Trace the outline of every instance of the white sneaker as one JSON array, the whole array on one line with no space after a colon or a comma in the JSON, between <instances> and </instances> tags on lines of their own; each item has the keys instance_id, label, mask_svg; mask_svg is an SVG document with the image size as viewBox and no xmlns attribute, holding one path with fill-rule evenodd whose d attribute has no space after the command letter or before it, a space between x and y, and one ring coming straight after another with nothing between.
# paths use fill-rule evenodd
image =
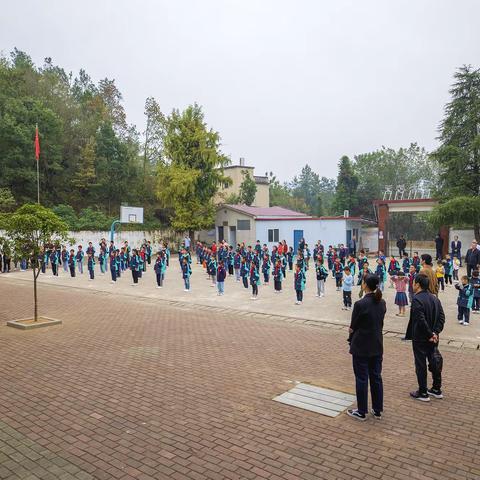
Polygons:
<instances>
[{"instance_id":1,"label":"white sneaker","mask_svg":"<svg viewBox=\"0 0 480 480\"><path fill-rule=\"evenodd\" d=\"M160 286L155 287L158 289L163 288Z\"/></svg>"},{"instance_id":2,"label":"white sneaker","mask_svg":"<svg viewBox=\"0 0 480 480\"><path fill-rule=\"evenodd\" d=\"M185 293L186 292L190 291L188 289L184 289Z\"/></svg>"},{"instance_id":3,"label":"white sneaker","mask_svg":"<svg viewBox=\"0 0 480 480\"><path fill-rule=\"evenodd\" d=\"M112 280L110 283L113 284L117 283L116 282Z\"/></svg>"}]
</instances>

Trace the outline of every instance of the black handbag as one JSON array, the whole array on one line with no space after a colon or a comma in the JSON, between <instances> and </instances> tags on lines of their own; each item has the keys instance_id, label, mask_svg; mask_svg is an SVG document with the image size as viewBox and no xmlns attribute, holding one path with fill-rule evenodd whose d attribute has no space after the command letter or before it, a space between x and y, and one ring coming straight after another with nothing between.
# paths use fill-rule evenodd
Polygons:
<instances>
[{"instance_id":1,"label":"black handbag","mask_svg":"<svg viewBox=\"0 0 480 480\"><path fill-rule=\"evenodd\" d=\"M432 372L442 373L443 367L443 358L439 350L437 345L435 345L430 363L429 364L429 370Z\"/></svg>"}]
</instances>

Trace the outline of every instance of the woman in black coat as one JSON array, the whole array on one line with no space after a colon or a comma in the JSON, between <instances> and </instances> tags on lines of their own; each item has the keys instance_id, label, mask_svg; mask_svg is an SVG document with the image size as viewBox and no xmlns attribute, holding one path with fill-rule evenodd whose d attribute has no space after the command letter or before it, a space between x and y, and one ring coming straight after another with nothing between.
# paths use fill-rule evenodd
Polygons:
<instances>
[{"instance_id":1,"label":"woman in black coat","mask_svg":"<svg viewBox=\"0 0 480 480\"><path fill-rule=\"evenodd\" d=\"M356 302L354 306L349 333L350 352L353 360L353 367L356 383L357 409L347 410L348 415L363 422L367 419L368 407L368 386L369 380L372 400L372 414L374 418L381 419L383 408L383 383L381 374L383 355L383 336L382 332L386 310L386 305L379 287L379 279L377 275L370 274L365 279L364 291L365 295L362 299Z\"/></svg>"}]
</instances>

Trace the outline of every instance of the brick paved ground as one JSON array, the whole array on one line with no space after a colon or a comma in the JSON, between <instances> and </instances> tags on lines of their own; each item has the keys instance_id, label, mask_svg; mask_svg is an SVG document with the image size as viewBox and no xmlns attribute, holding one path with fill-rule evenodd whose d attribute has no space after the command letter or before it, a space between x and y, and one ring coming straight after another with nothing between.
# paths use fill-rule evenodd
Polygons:
<instances>
[{"instance_id":1,"label":"brick paved ground","mask_svg":"<svg viewBox=\"0 0 480 480\"><path fill-rule=\"evenodd\" d=\"M295 325L271 320L174 307L157 300L66 289L49 285L41 288L43 314L64 320L62 326L25 332L3 326L6 320L30 315L31 291L27 283L0 281L1 308L0 317L0 479L251 479L258 478L281 479L479 479L480 475L478 401L480 356L475 350L444 351L446 399L425 404L409 400L407 392L415 386L410 346L395 339L387 339L384 371L386 414L383 422L358 423L344 415L334 419L273 402L271 398L288 389L296 379L352 392L353 380L344 331Z\"/></svg>"}]
</instances>

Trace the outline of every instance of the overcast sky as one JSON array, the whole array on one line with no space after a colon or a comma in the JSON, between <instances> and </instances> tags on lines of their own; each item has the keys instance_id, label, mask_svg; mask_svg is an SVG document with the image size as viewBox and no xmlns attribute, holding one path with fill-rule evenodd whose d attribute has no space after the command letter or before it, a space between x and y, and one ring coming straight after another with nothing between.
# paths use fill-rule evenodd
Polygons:
<instances>
[{"instance_id":1,"label":"overcast sky","mask_svg":"<svg viewBox=\"0 0 480 480\"><path fill-rule=\"evenodd\" d=\"M376 149L384 145L397 148L415 141L428 149L435 148L437 131L455 69L466 62L480 67L480 1L476 0L289 0L83 0L79 2L60 0L2 2L0 18L0 48L4 55L16 47L29 53L39 65L47 55L68 71L86 70L95 81L105 77L114 78L122 93L129 123L135 123L140 131L144 128L143 108L146 96L155 96L165 113L197 101L203 106L208 124L221 133L224 151L236 164L240 156L260 174L272 170L282 179L289 179L307 162L323 176L336 176L338 159L344 154L351 156Z\"/></svg>"}]
</instances>

